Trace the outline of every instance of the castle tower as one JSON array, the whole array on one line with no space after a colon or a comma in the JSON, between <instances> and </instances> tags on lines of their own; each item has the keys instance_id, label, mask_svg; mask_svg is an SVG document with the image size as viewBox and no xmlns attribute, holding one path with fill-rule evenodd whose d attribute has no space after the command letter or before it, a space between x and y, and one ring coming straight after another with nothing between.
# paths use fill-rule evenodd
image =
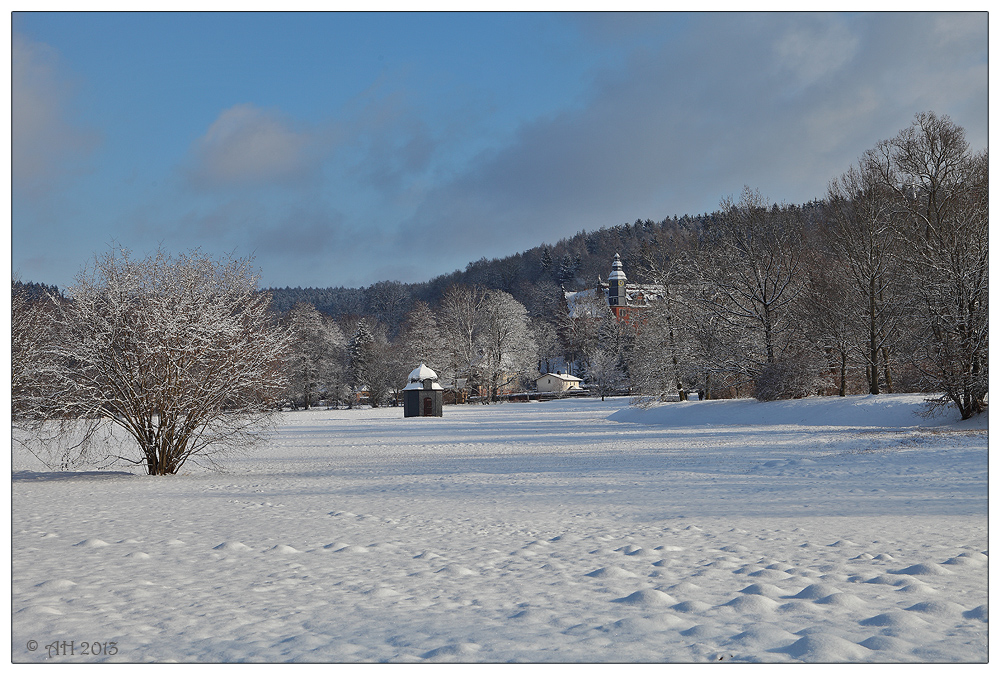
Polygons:
<instances>
[{"instance_id":1,"label":"castle tower","mask_svg":"<svg viewBox=\"0 0 1000 675\"><path fill-rule=\"evenodd\" d=\"M620 318L623 311L627 304L626 291L626 286L627 278L623 270L622 262L618 253L616 253L613 261L612 270L608 280L608 299L609 305L614 313Z\"/></svg>"}]
</instances>

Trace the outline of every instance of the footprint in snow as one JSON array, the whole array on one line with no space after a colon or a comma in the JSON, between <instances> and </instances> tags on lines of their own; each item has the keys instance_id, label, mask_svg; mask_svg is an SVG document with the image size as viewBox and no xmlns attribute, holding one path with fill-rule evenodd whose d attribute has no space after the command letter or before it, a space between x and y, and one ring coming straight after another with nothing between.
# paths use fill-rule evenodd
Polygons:
<instances>
[{"instance_id":1,"label":"footprint in snow","mask_svg":"<svg viewBox=\"0 0 1000 675\"><path fill-rule=\"evenodd\" d=\"M885 575L879 575L863 581L863 583L870 584L900 586L906 583L907 581Z\"/></svg>"},{"instance_id":2,"label":"footprint in snow","mask_svg":"<svg viewBox=\"0 0 1000 675\"><path fill-rule=\"evenodd\" d=\"M680 634L686 637L690 637L700 639L706 639L715 637L720 634L720 630L713 626L700 624L679 632Z\"/></svg>"},{"instance_id":3,"label":"footprint in snow","mask_svg":"<svg viewBox=\"0 0 1000 675\"><path fill-rule=\"evenodd\" d=\"M702 613L713 608L711 604L698 600L690 600L688 601L684 601L675 605L671 606L672 610L684 613Z\"/></svg>"},{"instance_id":4,"label":"footprint in snow","mask_svg":"<svg viewBox=\"0 0 1000 675\"><path fill-rule=\"evenodd\" d=\"M388 598L397 597L401 595L400 593L391 588L385 587L381 587L364 592L365 595L376 598Z\"/></svg>"},{"instance_id":5,"label":"footprint in snow","mask_svg":"<svg viewBox=\"0 0 1000 675\"><path fill-rule=\"evenodd\" d=\"M466 658L474 656L481 649L480 645L473 643L459 643L461 644L448 645L431 650L421 655L421 658L432 661L451 661L456 660L460 661Z\"/></svg>"},{"instance_id":6,"label":"footprint in snow","mask_svg":"<svg viewBox=\"0 0 1000 675\"><path fill-rule=\"evenodd\" d=\"M638 577L637 575L622 568L615 566L610 566L606 567L603 567L586 574L585 576L603 579L626 579Z\"/></svg>"},{"instance_id":7,"label":"footprint in snow","mask_svg":"<svg viewBox=\"0 0 1000 675\"><path fill-rule=\"evenodd\" d=\"M233 552L248 551L252 549L248 546L238 541L236 542L224 542L214 547L213 550L225 552Z\"/></svg>"},{"instance_id":8,"label":"footprint in snow","mask_svg":"<svg viewBox=\"0 0 1000 675\"><path fill-rule=\"evenodd\" d=\"M797 594L785 597L789 598L804 599L809 599L816 600L840 592L839 589L832 585L823 583L811 584L806 587Z\"/></svg>"},{"instance_id":9,"label":"footprint in snow","mask_svg":"<svg viewBox=\"0 0 1000 675\"><path fill-rule=\"evenodd\" d=\"M759 595L774 598L782 597L782 595L786 592L773 584L761 583L754 583L741 590L740 593L751 595Z\"/></svg>"},{"instance_id":10,"label":"footprint in snow","mask_svg":"<svg viewBox=\"0 0 1000 675\"><path fill-rule=\"evenodd\" d=\"M739 645L745 649L758 650L777 644L785 643L798 639L795 634L775 626L765 625L752 626L746 630L731 637L724 643Z\"/></svg>"},{"instance_id":11,"label":"footprint in snow","mask_svg":"<svg viewBox=\"0 0 1000 675\"><path fill-rule=\"evenodd\" d=\"M984 604L973 609L963 613L963 617L967 619L975 619L988 624L988 606Z\"/></svg>"},{"instance_id":12,"label":"footprint in snow","mask_svg":"<svg viewBox=\"0 0 1000 675\"><path fill-rule=\"evenodd\" d=\"M659 605L668 606L675 604L676 600L665 592L654 589L644 589L635 592L625 597L616 599L611 602L630 605L645 606L655 606Z\"/></svg>"},{"instance_id":13,"label":"footprint in snow","mask_svg":"<svg viewBox=\"0 0 1000 675\"><path fill-rule=\"evenodd\" d=\"M552 620L555 615L552 611L534 608L530 608L523 609L512 615L508 618L514 620L530 622L547 622Z\"/></svg>"},{"instance_id":14,"label":"footprint in snow","mask_svg":"<svg viewBox=\"0 0 1000 675\"><path fill-rule=\"evenodd\" d=\"M685 580L668 587L666 590L675 593L694 593L702 590L702 587L689 581Z\"/></svg>"},{"instance_id":15,"label":"footprint in snow","mask_svg":"<svg viewBox=\"0 0 1000 675\"><path fill-rule=\"evenodd\" d=\"M897 592L910 594L914 593L925 594L934 594L938 592L934 587L922 581L918 578L915 577L897 588Z\"/></svg>"},{"instance_id":16,"label":"footprint in snow","mask_svg":"<svg viewBox=\"0 0 1000 675\"><path fill-rule=\"evenodd\" d=\"M619 620L609 625L600 626L599 630L606 632L613 633L617 636L634 634L646 638L649 633L672 629L682 626L688 626L690 622L683 618L674 616L670 614L660 614L652 617L632 617Z\"/></svg>"},{"instance_id":17,"label":"footprint in snow","mask_svg":"<svg viewBox=\"0 0 1000 675\"><path fill-rule=\"evenodd\" d=\"M834 635L822 634L809 634L787 646L767 651L778 653L784 653L802 661L830 663L852 661L866 660L871 657L871 651L865 647Z\"/></svg>"},{"instance_id":18,"label":"footprint in snow","mask_svg":"<svg viewBox=\"0 0 1000 675\"><path fill-rule=\"evenodd\" d=\"M477 575L474 571L462 566L453 564L449 564L439 570L435 573L443 573L450 576L468 576Z\"/></svg>"},{"instance_id":19,"label":"footprint in snow","mask_svg":"<svg viewBox=\"0 0 1000 675\"><path fill-rule=\"evenodd\" d=\"M30 605L17 611L16 613L51 615L63 615L63 612L55 608L41 605Z\"/></svg>"},{"instance_id":20,"label":"footprint in snow","mask_svg":"<svg viewBox=\"0 0 1000 675\"><path fill-rule=\"evenodd\" d=\"M923 601L906 608L907 611L912 611L933 617L949 618L953 618L964 615L966 608L957 603L943 600L932 600L928 601Z\"/></svg>"},{"instance_id":21,"label":"footprint in snow","mask_svg":"<svg viewBox=\"0 0 1000 675\"><path fill-rule=\"evenodd\" d=\"M974 567L986 567L988 564L988 559L980 559L969 557L965 554L962 554L958 556L948 559L941 564L946 565L963 566Z\"/></svg>"},{"instance_id":22,"label":"footprint in snow","mask_svg":"<svg viewBox=\"0 0 1000 675\"><path fill-rule=\"evenodd\" d=\"M774 580L781 580L790 578L793 576L786 572L776 569L770 569L767 568L755 571L748 574L748 576L761 579Z\"/></svg>"},{"instance_id":23,"label":"footprint in snow","mask_svg":"<svg viewBox=\"0 0 1000 675\"><path fill-rule=\"evenodd\" d=\"M365 554L370 553L370 550L366 547L355 545L347 545L342 547L335 550L334 552L337 553Z\"/></svg>"},{"instance_id":24,"label":"footprint in snow","mask_svg":"<svg viewBox=\"0 0 1000 675\"><path fill-rule=\"evenodd\" d=\"M267 550L268 552L284 554L293 554L300 553L299 550L287 545L277 545Z\"/></svg>"},{"instance_id":25,"label":"footprint in snow","mask_svg":"<svg viewBox=\"0 0 1000 675\"><path fill-rule=\"evenodd\" d=\"M754 614L761 614L773 612L779 606L778 602L770 598L759 595L741 595L719 607L728 608L739 613Z\"/></svg>"},{"instance_id":26,"label":"footprint in snow","mask_svg":"<svg viewBox=\"0 0 1000 675\"><path fill-rule=\"evenodd\" d=\"M736 553L740 554L749 552L751 550L747 547L739 544L735 544L733 545L727 545L722 547L718 550L731 553Z\"/></svg>"},{"instance_id":27,"label":"footprint in snow","mask_svg":"<svg viewBox=\"0 0 1000 675\"><path fill-rule=\"evenodd\" d=\"M910 652L916 645L896 637L884 635L875 635L859 643L863 646L871 650L893 652L897 654L905 654Z\"/></svg>"},{"instance_id":28,"label":"footprint in snow","mask_svg":"<svg viewBox=\"0 0 1000 675\"><path fill-rule=\"evenodd\" d=\"M900 570L890 570L890 574L905 575L916 575L939 576L955 574L952 571L936 563L919 563Z\"/></svg>"},{"instance_id":29,"label":"footprint in snow","mask_svg":"<svg viewBox=\"0 0 1000 675\"><path fill-rule=\"evenodd\" d=\"M864 600L857 596L849 593L837 592L819 599L815 600L816 604L832 606L850 610L863 610L867 608L867 604Z\"/></svg>"},{"instance_id":30,"label":"footprint in snow","mask_svg":"<svg viewBox=\"0 0 1000 675\"><path fill-rule=\"evenodd\" d=\"M627 555L631 555L637 552L642 550L642 547L632 544L631 544L614 549L615 552L619 552L623 553Z\"/></svg>"},{"instance_id":31,"label":"footprint in snow","mask_svg":"<svg viewBox=\"0 0 1000 675\"><path fill-rule=\"evenodd\" d=\"M928 622L913 614L898 610L894 610L861 620L858 623L863 626L872 626L889 628L910 629L916 629L925 628L929 626Z\"/></svg>"}]
</instances>

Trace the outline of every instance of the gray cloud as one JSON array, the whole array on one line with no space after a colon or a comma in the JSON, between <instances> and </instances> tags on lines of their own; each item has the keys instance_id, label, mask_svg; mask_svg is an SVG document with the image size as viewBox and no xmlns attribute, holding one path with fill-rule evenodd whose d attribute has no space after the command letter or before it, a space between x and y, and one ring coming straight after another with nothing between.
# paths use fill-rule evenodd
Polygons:
<instances>
[{"instance_id":1,"label":"gray cloud","mask_svg":"<svg viewBox=\"0 0 1000 675\"><path fill-rule=\"evenodd\" d=\"M723 196L737 195L746 183L774 201L801 202L823 196L828 181L849 167L864 150L908 125L917 111L934 110L969 126L969 140L984 145L986 124L986 15L890 14L830 15L816 14L701 15L658 49L637 49L625 67L600 74L586 107L522 126L512 145L482 157L466 174L430 192L412 220L399 229L390 253L422 251L441 260L441 272L482 256L504 255L575 233L634 220L714 210Z\"/></svg>"},{"instance_id":2,"label":"gray cloud","mask_svg":"<svg viewBox=\"0 0 1000 675\"><path fill-rule=\"evenodd\" d=\"M316 171L322 158L329 150L328 138L315 130L302 130L278 112L259 108L251 104L240 104L224 110L192 147L186 172L191 186L206 189L250 187L278 184L290 185L306 180Z\"/></svg>"},{"instance_id":3,"label":"gray cloud","mask_svg":"<svg viewBox=\"0 0 1000 675\"><path fill-rule=\"evenodd\" d=\"M100 143L100 134L74 122L71 101L76 87L55 49L45 44L33 41L15 32L12 36L11 105L12 142L11 149L12 185L17 195L35 203L43 203L53 190L68 179L84 170L83 163Z\"/></svg>"}]
</instances>

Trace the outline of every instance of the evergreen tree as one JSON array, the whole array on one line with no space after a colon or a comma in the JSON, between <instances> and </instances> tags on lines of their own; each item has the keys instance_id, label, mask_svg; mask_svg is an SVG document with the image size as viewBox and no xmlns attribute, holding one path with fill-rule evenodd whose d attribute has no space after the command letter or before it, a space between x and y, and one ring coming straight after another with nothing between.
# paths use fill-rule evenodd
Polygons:
<instances>
[{"instance_id":1,"label":"evergreen tree","mask_svg":"<svg viewBox=\"0 0 1000 675\"><path fill-rule=\"evenodd\" d=\"M358 392L368 385L369 371L374 360L374 346L375 340L366 320L361 318L358 323L349 347L349 382L354 391Z\"/></svg>"}]
</instances>

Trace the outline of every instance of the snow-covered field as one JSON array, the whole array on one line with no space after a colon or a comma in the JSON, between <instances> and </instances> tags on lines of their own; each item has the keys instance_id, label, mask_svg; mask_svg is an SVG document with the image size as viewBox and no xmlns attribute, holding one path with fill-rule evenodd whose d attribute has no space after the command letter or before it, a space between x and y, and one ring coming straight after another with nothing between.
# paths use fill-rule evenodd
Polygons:
<instances>
[{"instance_id":1,"label":"snow-covered field","mask_svg":"<svg viewBox=\"0 0 1000 675\"><path fill-rule=\"evenodd\" d=\"M964 423L918 416L920 396L803 399L795 402L712 401L668 404L648 410L625 408L626 399L446 407L443 418L403 419L401 409L288 412L272 444L226 462L226 474L189 466L181 476L160 478L114 473L47 474L15 452L12 493L12 655L14 661L353 662L700 662L726 660L778 662L984 662L987 658L987 419Z\"/></svg>"}]
</instances>

